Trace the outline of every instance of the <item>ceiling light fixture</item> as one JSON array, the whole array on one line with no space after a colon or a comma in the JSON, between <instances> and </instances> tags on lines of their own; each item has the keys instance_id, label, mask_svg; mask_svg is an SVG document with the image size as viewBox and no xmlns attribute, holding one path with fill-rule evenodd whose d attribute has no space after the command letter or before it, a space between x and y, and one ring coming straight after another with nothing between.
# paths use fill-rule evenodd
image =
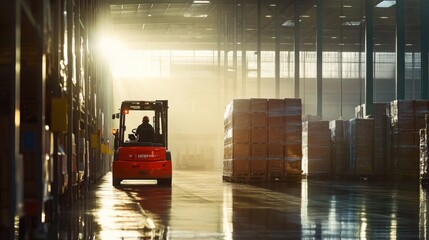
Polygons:
<instances>
[{"instance_id":1,"label":"ceiling light fixture","mask_svg":"<svg viewBox=\"0 0 429 240\"><path fill-rule=\"evenodd\" d=\"M289 20L285 21L283 24L282 22L282 26L287 27L293 27L294 26L294 22L292 20Z\"/></svg>"},{"instance_id":2,"label":"ceiling light fixture","mask_svg":"<svg viewBox=\"0 0 429 240\"><path fill-rule=\"evenodd\" d=\"M376 7L379 8L388 8L396 4L396 0L383 0L383 1L377 4Z\"/></svg>"},{"instance_id":3,"label":"ceiling light fixture","mask_svg":"<svg viewBox=\"0 0 429 240\"><path fill-rule=\"evenodd\" d=\"M361 21L346 21L345 23L344 21L342 25L347 26L359 26L361 23Z\"/></svg>"},{"instance_id":4,"label":"ceiling light fixture","mask_svg":"<svg viewBox=\"0 0 429 240\"><path fill-rule=\"evenodd\" d=\"M208 0L194 0L193 3L194 4L210 4L210 1Z\"/></svg>"}]
</instances>

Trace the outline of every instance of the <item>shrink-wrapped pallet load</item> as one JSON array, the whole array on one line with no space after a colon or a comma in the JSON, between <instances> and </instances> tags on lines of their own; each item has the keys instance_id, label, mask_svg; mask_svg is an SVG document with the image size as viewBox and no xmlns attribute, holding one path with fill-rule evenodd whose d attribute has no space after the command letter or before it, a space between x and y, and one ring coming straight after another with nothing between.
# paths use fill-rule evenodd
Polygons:
<instances>
[{"instance_id":1,"label":"shrink-wrapped pallet load","mask_svg":"<svg viewBox=\"0 0 429 240\"><path fill-rule=\"evenodd\" d=\"M302 175L302 165L301 167L302 159L302 112L301 99L289 98L284 99L285 103L285 124L284 147L285 173L288 175Z\"/></svg>"},{"instance_id":2,"label":"shrink-wrapped pallet load","mask_svg":"<svg viewBox=\"0 0 429 240\"><path fill-rule=\"evenodd\" d=\"M349 174L359 176L364 175L373 174L373 156L374 134L374 119L353 118L349 120L349 127L348 131L350 132L349 163L348 170L349 168Z\"/></svg>"},{"instance_id":3,"label":"shrink-wrapped pallet load","mask_svg":"<svg viewBox=\"0 0 429 240\"><path fill-rule=\"evenodd\" d=\"M429 149L428 145L429 121L429 114L425 114L425 128L421 129L420 130L420 135L419 133L420 139L420 155L419 174L419 179L421 183L426 185L429 184Z\"/></svg>"},{"instance_id":4,"label":"shrink-wrapped pallet load","mask_svg":"<svg viewBox=\"0 0 429 240\"><path fill-rule=\"evenodd\" d=\"M329 126L331 133L331 156L332 170L332 174L336 176L345 174L346 169L346 159L348 159L345 149L346 147L344 137L344 120L333 120L329 122Z\"/></svg>"},{"instance_id":5,"label":"shrink-wrapped pallet load","mask_svg":"<svg viewBox=\"0 0 429 240\"><path fill-rule=\"evenodd\" d=\"M331 133L329 127L329 121L305 121L302 126L302 153L303 151L302 166L303 174L310 176L319 176L329 175L331 172L331 144L330 146Z\"/></svg>"},{"instance_id":6,"label":"shrink-wrapped pallet load","mask_svg":"<svg viewBox=\"0 0 429 240\"><path fill-rule=\"evenodd\" d=\"M228 105L227 105L224 116L224 159L223 176L228 177L249 176L251 172L250 171L250 101L247 99L235 99Z\"/></svg>"},{"instance_id":7,"label":"shrink-wrapped pallet load","mask_svg":"<svg viewBox=\"0 0 429 240\"><path fill-rule=\"evenodd\" d=\"M267 113L268 102L267 99L259 98L251 98L250 101L250 131L251 135L250 142L250 150L251 148L250 157L250 175L255 176L266 176L267 172L267 124L268 120Z\"/></svg>"},{"instance_id":8,"label":"shrink-wrapped pallet load","mask_svg":"<svg viewBox=\"0 0 429 240\"><path fill-rule=\"evenodd\" d=\"M373 107L374 131L374 159L373 170L374 174L381 175L385 175L387 171L386 167L388 163L388 157L387 153L389 149L388 138L388 132L390 129L388 125L388 116L386 113L386 108L390 105L387 103L374 103Z\"/></svg>"},{"instance_id":9,"label":"shrink-wrapped pallet load","mask_svg":"<svg viewBox=\"0 0 429 240\"><path fill-rule=\"evenodd\" d=\"M392 131L392 149L393 171L396 176L404 177L417 177L419 174L419 168L420 164L419 157L419 129L424 127L424 116L429 113L429 106L428 101L422 100L395 100L390 103L390 115Z\"/></svg>"},{"instance_id":10,"label":"shrink-wrapped pallet load","mask_svg":"<svg viewBox=\"0 0 429 240\"><path fill-rule=\"evenodd\" d=\"M285 103L283 99L268 99L268 135L267 142L268 140L267 174L271 176L280 176L284 174L284 143L285 121Z\"/></svg>"},{"instance_id":11,"label":"shrink-wrapped pallet load","mask_svg":"<svg viewBox=\"0 0 429 240\"><path fill-rule=\"evenodd\" d=\"M233 181L240 178L240 180L249 181L265 179L272 179L279 180L288 175L301 176L302 172L301 168L302 154L302 130L301 99L274 99L252 98L250 99L238 99L234 100L226 107L224 119L224 129L225 133L224 144L224 167L223 176L228 178Z\"/></svg>"}]
</instances>

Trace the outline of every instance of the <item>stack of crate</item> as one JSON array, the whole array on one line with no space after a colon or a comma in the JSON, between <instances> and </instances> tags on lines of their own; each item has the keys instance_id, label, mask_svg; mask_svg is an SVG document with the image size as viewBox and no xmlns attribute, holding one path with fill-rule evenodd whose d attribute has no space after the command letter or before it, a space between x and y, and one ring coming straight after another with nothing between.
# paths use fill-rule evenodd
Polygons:
<instances>
[{"instance_id":1,"label":"stack of crate","mask_svg":"<svg viewBox=\"0 0 429 240\"><path fill-rule=\"evenodd\" d=\"M301 160L302 162L302 112L301 99L288 98L284 99L285 103L285 132L284 149L285 171L286 175L301 175L302 173Z\"/></svg>"},{"instance_id":2,"label":"stack of crate","mask_svg":"<svg viewBox=\"0 0 429 240\"><path fill-rule=\"evenodd\" d=\"M398 176L416 177L419 172L419 129L424 128L424 116L429 112L428 103L427 101L419 100L395 100L391 102L390 114L392 131L392 152L394 172Z\"/></svg>"},{"instance_id":3,"label":"stack of crate","mask_svg":"<svg viewBox=\"0 0 429 240\"><path fill-rule=\"evenodd\" d=\"M225 132L224 145L224 167L223 176L229 177L229 180L246 180L279 179L286 175L301 176L302 172L301 168L302 152L302 132L301 99L270 99L252 98L250 99L237 99L232 101L226 108L224 119Z\"/></svg>"},{"instance_id":4,"label":"stack of crate","mask_svg":"<svg viewBox=\"0 0 429 240\"><path fill-rule=\"evenodd\" d=\"M330 175L331 171L331 133L329 127L329 121L324 121L307 121L303 123L302 128L302 153L303 151L302 166L303 174L309 176L319 176Z\"/></svg>"},{"instance_id":5,"label":"stack of crate","mask_svg":"<svg viewBox=\"0 0 429 240\"><path fill-rule=\"evenodd\" d=\"M331 152L332 174L336 176L344 174L346 170L345 165L346 167L346 160L347 158L345 150L346 145L344 139L344 120L333 120L329 122L329 126L331 133Z\"/></svg>"},{"instance_id":6,"label":"stack of crate","mask_svg":"<svg viewBox=\"0 0 429 240\"><path fill-rule=\"evenodd\" d=\"M373 155L374 133L374 119L355 118L349 120L349 133L350 139L349 141L350 145L349 153L350 153L348 169L349 169L349 174L354 175L362 176L363 175L373 174Z\"/></svg>"},{"instance_id":7,"label":"stack of crate","mask_svg":"<svg viewBox=\"0 0 429 240\"><path fill-rule=\"evenodd\" d=\"M387 171L386 167L389 161L387 160L388 154L387 156L388 148L388 132L389 128L388 123L388 116L386 112L386 108L390 105L387 103L374 103L373 107L374 131L374 161L373 170L374 174L381 175L385 175Z\"/></svg>"},{"instance_id":8,"label":"stack of crate","mask_svg":"<svg viewBox=\"0 0 429 240\"><path fill-rule=\"evenodd\" d=\"M268 99L268 151L267 174L270 176L280 176L284 174L284 147L285 119L285 101L282 99Z\"/></svg>"},{"instance_id":9,"label":"stack of crate","mask_svg":"<svg viewBox=\"0 0 429 240\"><path fill-rule=\"evenodd\" d=\"M419 178L422 183L425 182L426 184L429 179L428 158L429 158L428 145L428 135L427 137L428 131L428 125L426 125L426 127L422 129L420 129L419 133L420 139L420 143L419 147L420 147L419 151L420 155ZM429 115L426 115L426 121L428 121L429 117Z\"/></svg>"},{"instance_id":10,"label":"stack of crate","mask_svg":"<svg viewBox=\"0 0 429 240\"><path fill-rule=\"evenodd\" d=\"M224 156L223 177L231 177L250 176L250 101L247 99L235 99L226 108L224 118Z\"/></svg>"},{"instance_id":11,"label":"stack of crate","mask_svg":"<svg viewBox=\"0 0 429 240\"><path fill-rule=\"evenodd\" d=\"M251 175L254 176L266 176L267 172L267 111L267 107L268 103L266 99L251 98L250 101L250 131L251 135L250 148L251 149L250 156L251 162L250 160L251 167L250 165Z\"/></svg>"}]
</instances>

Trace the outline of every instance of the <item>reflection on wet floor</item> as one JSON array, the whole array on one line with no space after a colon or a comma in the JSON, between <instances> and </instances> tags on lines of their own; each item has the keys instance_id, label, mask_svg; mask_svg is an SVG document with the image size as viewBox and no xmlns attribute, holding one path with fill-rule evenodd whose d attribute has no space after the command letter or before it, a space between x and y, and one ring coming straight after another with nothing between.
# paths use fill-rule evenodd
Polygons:
<instances>
[{"instance_id":1,"label":"reflection on wet floor","mask_svg":"<svg viewBox=\"0 0 429 240\"><path fill-rule=\"evenodd\" d=\"M75 205L73 210L64 212L60 217L56 227L52 228L52 239L239 239L347 239L351 238L368 239L429 239L428 191L411 182L394 183L378 182L336 182L304 180L300 183L243 184L222 182L220 172L201 172L175 171L172 187L161 187L151 183L130 182L118 189L112 188L109 174L81 200Z\"/></svg>"}]
</instances>

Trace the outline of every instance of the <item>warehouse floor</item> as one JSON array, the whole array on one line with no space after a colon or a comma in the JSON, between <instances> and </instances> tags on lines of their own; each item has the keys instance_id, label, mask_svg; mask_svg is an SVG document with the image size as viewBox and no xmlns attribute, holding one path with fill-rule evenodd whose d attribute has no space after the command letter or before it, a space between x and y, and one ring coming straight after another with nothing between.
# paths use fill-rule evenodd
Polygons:
<instances>
[{"instance_id":1,"label":"warehouse floor","mask_svg":"<svg viewBox=\"0 0 429 240\"><path fill-rule=\"evenodd\" d=\"M56 227L51 227L51 238L66 239L303 239L348 238L373 239L427 239L429 235L429 193L416 183L410 182L391 183L370 181L355 181L341 182L313 180L304 180L300 183L243 184L223 182L221 178L222 173L214 171L182 171L175 170L172 187L159 187L148 182L129 182L119 189L112 188L110 172L89 192L87 197L79 202L72 211L63 212Z\"/></svg>"}]
</instances>

